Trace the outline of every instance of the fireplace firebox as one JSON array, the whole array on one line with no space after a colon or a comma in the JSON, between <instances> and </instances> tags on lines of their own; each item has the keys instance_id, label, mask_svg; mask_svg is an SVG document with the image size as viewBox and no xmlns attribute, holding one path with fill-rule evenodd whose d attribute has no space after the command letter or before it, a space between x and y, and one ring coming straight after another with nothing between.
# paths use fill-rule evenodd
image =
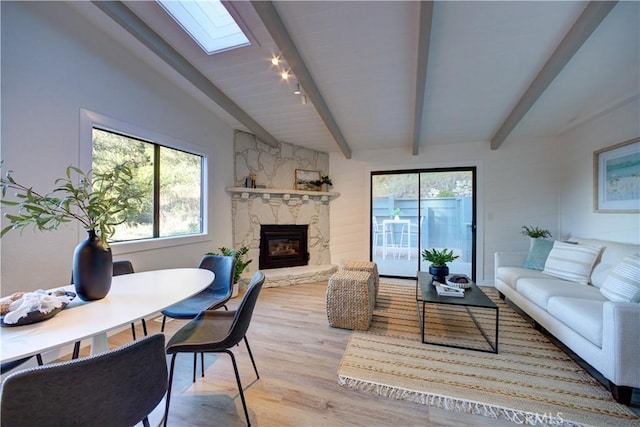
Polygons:
<instances>
[{"instance_id":1,"label":"fireplace firebox","mask_svg":"<svg viewBox=\"0 0 640 427\"><path fill-rule=\"evenodd\" d=\"M309 260L308 245L308 225L266 225L262 224L260 234L260 244L259 269L268 269L299 266L307 265Z\"/></svg>"}]
</instances>

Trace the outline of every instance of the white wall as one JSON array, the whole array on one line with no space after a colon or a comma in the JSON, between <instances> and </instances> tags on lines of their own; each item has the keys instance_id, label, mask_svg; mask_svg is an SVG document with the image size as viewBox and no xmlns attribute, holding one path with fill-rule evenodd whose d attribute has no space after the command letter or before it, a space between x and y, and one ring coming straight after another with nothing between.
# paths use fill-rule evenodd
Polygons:
<instances>
[{"instance_id":1,"label":"white wall","mask_svg":"<svg viewBox=\"0 0 640 427\"><path fill-rule=\"evenodd\" d=\"M499 150L491 151L487 142L457 144L450 146L422 146L420 156L412 156L409 151L379 150L353 153L352 159L347 160L339 153L332 153L330 158L331 176L335 190L342 195L332 203L330 214L331 220L331 251L333 264L342 264L347 260L367 260L369 255L370 200L370 171L466 166L477 166L477 255L476 278L479 283L491 283L493 279L493 255L495 251L518 250L528 250L529 241L519 234L523 225L533 225L548 228L555 235L558 229L558 216L559 183L556 158L557 143L554 139L506 141Z\"/></svg>"},{"instance_id":2,"label":"white wall","mask_svg":"<svg viewBox=\"0 0 640 427\"><path fill-rule=\"evenodd\" d=\"M592 119L557 138L544 140L507 140L498 150L490 151L487 143L475 143L422 147L420 156L411 156L408 147L406 152L387 150L354 152L353 159L347 160L339 153L331 153L331 175L335 190L342 194L331 206L331 250L333 263L341 264L350 259L369 259L369 225L370 172L376 170L393 170L456 166L478 166L478 232L476 273L478 282L488 284L494 282L493 256L496 251L524 251L528 249L528 239L519 234L522 225L532 225L549 229L554 238L562 239L571 236L594 238L639 244L640 240L640 214L593 213L593 151L640 136L640 102L636 97L634 101L606 114Z\"/></svg>"},{"instance_id":3,"label":"white wall","mask_svg":"<svg viewBox=\"0 0 640 427\"><path fill-rule=\"evenodd\" d=\"M640 244L640 213L597 213L593 211L593 152L612 145L640 136L640 100L637 99L603 116L586 123L562 136L562 180L563 184L560 201L560 229L565 238L569 235L573 236L602 239L630 243Z\"/></svg>"},{"instance_id":4,"label":"white wall","mask_svg":"<svg viewBox=\"0 0 640 427\"><path fill-rule=\"evenodd\" d=\"M209 220L210 240L202 243L120 255L114 246L115 259L131 259L137 271L161 268L196 266L205 251L231 245L231 202L223 188L233 185L233 131L191 97L180 90L120 45L99 31L71 7L62 2L1 2L2 82L2 120L0 157L4 160L3 172L12 169L16 178L34 186L35 190L48 191L69 164L79 164L79 121L82 108L202 147L211 153L209 195L212 207ZM1 239L0 283L3 295L16 291L56 286L69 283L73 250L85 233L74 224L51 232L44 233L27 230L23 233L11 232Z\"/></svg>"}]
</instances>

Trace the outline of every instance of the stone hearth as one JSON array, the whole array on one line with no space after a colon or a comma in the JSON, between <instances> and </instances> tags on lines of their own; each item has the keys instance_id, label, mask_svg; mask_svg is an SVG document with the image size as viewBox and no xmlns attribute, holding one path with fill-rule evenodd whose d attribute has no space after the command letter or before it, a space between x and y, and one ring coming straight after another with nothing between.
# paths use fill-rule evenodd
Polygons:
<instances>
[{"instance_id":1,"label":"stone hearth","mask_svg":"<svg viewBox=\"0 0 640 427\"><path fill-rule=\"evenodd\" d=\"M264 288L287 286L304 283L325 282L330 278L332 274L338 270L338 266L329 264L327 265L310 265L297 267L293 267L263 270L266 278ZM248 284L255 271L253 272L244 272L239 282L240 288L244 289Z\"/></svg>"}]
</instances>

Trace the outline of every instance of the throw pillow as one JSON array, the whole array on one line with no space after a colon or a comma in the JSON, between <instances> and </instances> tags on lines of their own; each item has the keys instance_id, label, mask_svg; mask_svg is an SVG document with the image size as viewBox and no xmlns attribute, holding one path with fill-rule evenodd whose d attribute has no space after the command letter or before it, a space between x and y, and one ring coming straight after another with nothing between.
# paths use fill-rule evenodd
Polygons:
<instances>
[{"instance_id":1,"label":"throw pillow","mask_svg":"<svg viewBox=\"0 0 640 427\"><path fill-rule=\"evenodd\" d=\"M555 241L544 239L534 239L531 246L529 253L523 265L523 267L540 271L544 270L545 264L549 254L553 247Z\"/></svg>"},{"instance_id":2,"label":"throw pillow","mask_svg":"<svg viewBox=\"0 0 640 427\"><path fill-rule=\"evenodd\" d=\"M570 244L563 242L555 241L553 247L548 256L543 272L552 276L586 285L589 284L590 276L593 266L602 248L593 246L576 244Z\"/></svg>"},{"instance_id":3,"label":"throw pillow","mask_svg":"<svg viewBox=\"0 0 640 427\"><path fill-rule=\"evenodd\" d=\"M623 259L606 278L600 290L602 295L611 301L620 302L632 302L636 303L640 302L640 254L634 254Z\"/></svg>"}]
</instances>

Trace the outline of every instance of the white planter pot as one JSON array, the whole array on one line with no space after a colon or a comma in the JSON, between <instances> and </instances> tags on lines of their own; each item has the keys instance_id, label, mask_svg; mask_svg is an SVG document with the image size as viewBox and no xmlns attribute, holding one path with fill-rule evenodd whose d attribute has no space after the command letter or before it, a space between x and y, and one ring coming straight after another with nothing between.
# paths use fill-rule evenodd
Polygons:
<instances>
[{"instance_id":1,"label":"white planter pot","mask_svg":"<svg viewBox=\"0 0 640 427\"><path fill-rule=\"evenodd\" d=\"M235 298L238 296L239 290L239 283L235 282L232 287L232 291L231 298Z\"/></svg>"}]
</instances>

